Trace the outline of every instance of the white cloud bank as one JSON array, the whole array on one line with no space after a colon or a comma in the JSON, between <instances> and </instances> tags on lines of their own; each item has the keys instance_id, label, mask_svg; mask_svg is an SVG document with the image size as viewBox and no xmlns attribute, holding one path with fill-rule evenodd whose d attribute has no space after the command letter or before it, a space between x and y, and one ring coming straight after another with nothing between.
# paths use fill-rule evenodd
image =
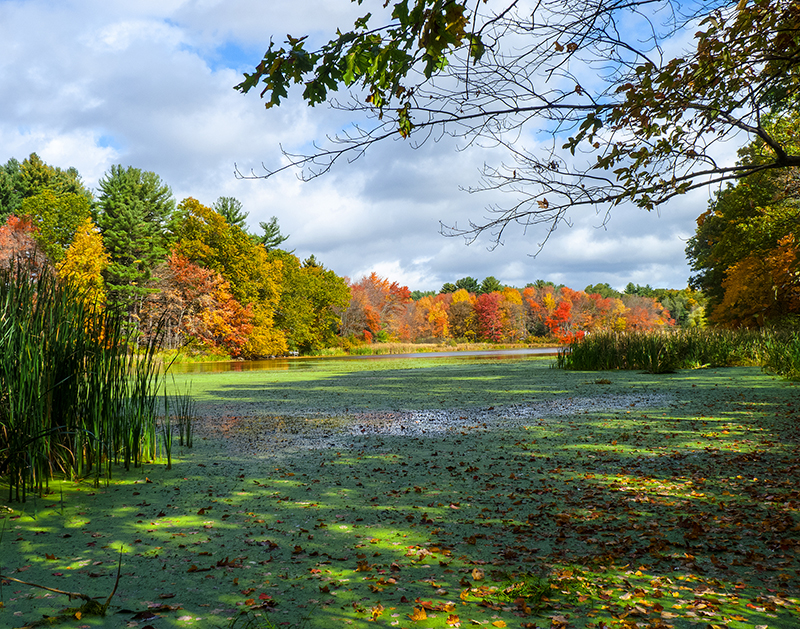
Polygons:
<instances>
[{"instance_id":1,"label":"white cloud bank","mask_svg":"<svg viewBox=\"0 0 800 629\"><path fill-rule=\"evenodd\" d=\"M235 164L244 172L282 163L280 147L297 148L336 132L345 119L325 107L307 109L298 101L268 112L255 94L244 96L233 90L243 70L255 65L270 39L310 32L315 39L341 25L347 26L362 9L345 1L170 0L126 2L20 0L0 4L0 162L37 152L46 162L63 167L75 166L91 188L113 164L131 165L158 173L179 199L192 196L209 205L224 194L242 200L252 228L275 215L290 238L285 244L303 258L312 254L339 274L355 278L372 270L415 289L433 289L468 275L481 279L491 274L507 284L522 286L536 279L550 279L578 289L603 281L620 288L629 282L679 288L685 286L689 272L684 257L685 239L693 233L695 218L705 209L707 195L690 195L663 209L660 216L629 208L618 208L605 230L600 216L575 213L572 228L560 227L536 258L541 233L525 235L510 228L502 246L488 252L486 239L465 247L461 239L440 236L440 223L463 225L486 214L485 206L504 200L460 190L476 182L483 157L479 151L457 152L448 142L432 143L415 152L404 142L391 142L311 183L302 183L290 172L269 180L246 181L234 177Z\"/></svg>"}]
</instances>

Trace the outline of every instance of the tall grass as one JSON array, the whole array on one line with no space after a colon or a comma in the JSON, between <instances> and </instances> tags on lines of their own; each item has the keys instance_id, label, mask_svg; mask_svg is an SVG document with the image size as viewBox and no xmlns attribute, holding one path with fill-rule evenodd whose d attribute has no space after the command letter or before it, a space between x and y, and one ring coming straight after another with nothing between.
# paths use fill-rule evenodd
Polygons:
<instances>
[{"instance_id":1,"label":"tall grass","mask_svg":"<svg viewBox=\"0 0 800 629\"><path fill-rule=\"evenodd\" d=\"M800 333L777 330L705 329L619 333L607 332L593 333L560 350L557 361L558 368L574 370L611 370L620 369L641 370L653 373L665 373L680 368L691 368L748 365L759 365L766 369L787 377L798 377L800 373Z\"/></svg>"},{"instance_id":2,"label":"tall grass","mask_svg":"<svg viewBox=\"0 0 800 629\"><path fill-rule=\"evenodd\" d=\"M0 269L0 474L7 477L10 499L24 501L29 492L44 493L53 474L60 473L69 478L92 478L96 484L111 477L112 463L121 463L128 469L156 456L156 395L160 384L153 345L133 353L122 317L84 303L83 296L73 287L60 283L52 273L44 272L36 277L23 268Z\"/></svg>"},{"instance_id":3,"label":"tall grass","mask_svg":"<svg viewBox=\"0 0 800 629\"><path fill-rule=\"evenodd\" d=\"M781 375L792 380L800 380L800 331L794 330L775 331L764 339L762 366L765 370Z\"/></svg>"},{"instance_id":4,"label":"tall grass","mask_svg":"<svg viewBox=\"0 0 800 629\"><path fill-rule=\"evenodd\" d=\"M197 405L191 395L191 385L184 392L176 392L172 398L173 414L177 422L179 439L179 445L182 447L192 448L193 444L193 423L197 416Z\"/></svg>"}]
</instances>

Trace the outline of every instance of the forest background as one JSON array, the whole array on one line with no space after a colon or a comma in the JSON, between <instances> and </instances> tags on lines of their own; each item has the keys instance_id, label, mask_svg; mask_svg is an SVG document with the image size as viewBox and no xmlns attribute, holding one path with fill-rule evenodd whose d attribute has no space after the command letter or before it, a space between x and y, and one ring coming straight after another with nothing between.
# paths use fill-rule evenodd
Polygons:
<instances>
[{"instance_id":1,"label":"forest background","mask_svg":"<svg viewBox=\"0 0 800 629\"><path fill-rule=\"evenodd\" d=\"M0 264L30 264L37 272L50 267L64 280L78 285L90 304L123 312L143 344L163 333L166 349L184 348L191 354L216 357L257 358L294 353L308 354L373 342L429 343L433 342L566 343L598 330L628 331L705 326L707 311L712 324L754 327L789 321L800 311L800 266L795 235L798 218L796 169L765 173L721 190L698 220L697 234L689 242L687 253L697 273L685 289L655 289L630 283L621 293L606 283L577 290L538 279L523 287L505 286L491 275L481 282L469 276L443 285L439 293L415 291L374 273L355 280L339 276L312 256L303 261L281 246L285 241L276 218L259 224L261 234L249 233L243 205L233 197L220 197L209 207L190 197L176 204L170 188L157 174L132 167L113 166L101 180L97 191L88 190L76 169L47 165L34 153L21 162L11 158L0 170ZM757 159L757 143L744 149L747 159Z\"/></svg>"}]
</instances>

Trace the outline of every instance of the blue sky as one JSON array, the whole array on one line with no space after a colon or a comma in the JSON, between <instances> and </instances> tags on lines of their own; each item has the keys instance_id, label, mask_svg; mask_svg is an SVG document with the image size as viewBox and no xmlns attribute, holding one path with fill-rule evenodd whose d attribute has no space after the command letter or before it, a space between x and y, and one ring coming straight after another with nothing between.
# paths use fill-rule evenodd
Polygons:
<instances>
[{"instance_id":1,"label":"blue sky","mask_svg":"<svg viewBox=\"0 0 800 629\"><path fill-rule=\"evenodd\" d=\"M0 4L0 162L37 152L49 164L77 168L91 189L114 163L155 171L172 189L178 202L189 195L210 206L219 196L234 196L243 203L253 229L274 215L289 238L285 245L302 258L312 254L337 273L354 279L373 271L415 289L433 290L468 275L480 280L492 274L505 284L520 286L541 278L579 289L604 281L620 289L629 282L674 288L685 287L689 273L684 256L685 240L693 234L696 217L707 208L708 190L681 198L654 214L631 208L618 208L604 228L603 216L584 210L571 216L572 228L560 227L535 258L542 234L509 229L503 245L491 251L488 237L467 246L461 239L440 236L439 222L465 224L486 215L486 206L504 199L463 191L477 182L487 151L457 151L455 143L444 141L413 150L407 142L386 142L353 164L343 164L324 177L304 184L291 171L266 181L236 179L234 170L262 172L262 163L272 167L283 163L280 148L299 149L336 132L349 120L323 105L308 109L298 100L267 112L256 94L242 95L232 89L246 69L257 64L271 37L281 43L287 34L306 34L318 41L365 10L342 0L140 0L136 2L15 0Z\"/></svg>"}]
</instances>

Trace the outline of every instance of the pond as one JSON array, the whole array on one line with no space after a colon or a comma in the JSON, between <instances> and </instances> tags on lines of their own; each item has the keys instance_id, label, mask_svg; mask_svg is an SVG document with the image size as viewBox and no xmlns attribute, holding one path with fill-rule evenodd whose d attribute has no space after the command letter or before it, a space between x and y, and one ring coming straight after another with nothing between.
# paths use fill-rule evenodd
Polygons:
<instances>
[{"instance_id":1,"label":"pond","mask_svg":"<svg viewBox=\"0 0 800 629\"><path fill-rule=\"evenodd\" d=\"M505 349L470 351L426 352L403 354L362 355L326 357L295 357L250 361L228 361L201 363L183 363L172 365L170 372L175 373L209 373L301 369L308 369L325 362L345 360L375 360L398 359L433 358L484 359L488 358L505 359L516 359L531 356L555 355L558 351L558 347L541 347L537 348Z\"/></svg>"}]
</instances>

